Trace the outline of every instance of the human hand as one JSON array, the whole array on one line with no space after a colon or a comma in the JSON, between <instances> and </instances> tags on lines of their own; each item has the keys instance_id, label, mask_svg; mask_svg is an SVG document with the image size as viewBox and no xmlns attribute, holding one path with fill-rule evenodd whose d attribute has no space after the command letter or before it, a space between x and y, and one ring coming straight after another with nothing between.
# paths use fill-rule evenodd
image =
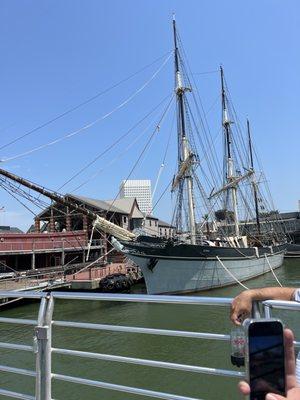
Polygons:
<instances>
[{"instance_id":1,"label":"human hand","mask_svg":"<svg viewBox=\"0 0 300 400\"><path fill-rule=\"evenodd\" d=\"M241 322L245 319L249 317L250 317L252 309L252 304L253 298L252 300L251 292L247 290L245 290L237 296L236 296L232 302L231 307L230 317L232 322L236 325L241 325Z\"/></svg>"},{"instance_id":2,"label":"human hand","mask_svg":"<svg viewBox=\"0 0 300 400\"><path fill-rule=\"evenodd\" d=\"M285 356L286 378L286 389L287 395L285 396L287 397L272 393L268 393L266 396L266 400L300 400L300 387L297 385L295 373L295 366L294 343L293 345L294 336L291 330L285 328L284 332L285 350ZM243 381L238 384L239 391L244 395L250 395L250 385L246 382Z\"/></svg>"}]
</instances>

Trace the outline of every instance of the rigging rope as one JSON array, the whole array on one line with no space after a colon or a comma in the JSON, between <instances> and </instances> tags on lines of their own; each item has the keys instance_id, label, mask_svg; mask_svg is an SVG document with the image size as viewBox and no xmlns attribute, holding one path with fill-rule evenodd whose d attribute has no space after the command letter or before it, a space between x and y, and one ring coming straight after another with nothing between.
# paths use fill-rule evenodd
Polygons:
<instances>
[{"instance_id":1,"label":"rigging rope","mask_svg":"<svg viewBox=\"0 0 300 400\"><path fill-rule=\"evenodd\" d=\"M125 138L136 128L145 120L158 108L169 98L169 94L161 101L142 118L136 123L113 143L109 146L92 160L89 162L70 178L62 185L56 190L60 190L92 165L108 152L113 148ZM76 190L83 185L82 185L75 189ZM87 183L86 181L84 184Z\"/></svg>"},{"instance_id":2,"label":"rigging rope","mask_svg":"<svg viewBox=\"0 0 300 400\"><path fill-rule=\"evenodd\" d=\"M266 254L265 253L265 257L269 267L275 279L280 287L284 287L283 286L277 277L272 267Z\"/></svg>"},{"instance_id":3,"label":"rigging rope","mask_svg":"<svg viewBox=\"0 0 300 400\"><path fill-rule=\"evenodd\" d=\"M98 258L89 264L78 271L77 271L72 275L74 276L80 273L98 262L103 258L107 256L109 254L114 250L116 249L113 248L111 249L103 255L102 255Z\"/></svg>"},{"instance_id":4,"label":"rigging rope","mask_svg":"<svg viewBox=\"0 0 300 400\"><path fill-rule=\"evenodd\" d=\"M170 143L171 135L173 130L175 118L175 111L172 120L171 127L169 131L169 137L168 135L167 145L164 154L163 159L158 172L157 177L151 197L152 203L153 206L153 201L158 185L161 175L165 166L165 163L169 147ZM146 220L146 216L152 213L154 208L152 207L152 209L147 210L144 217L144 221Z\"/></svg>"},{"instance_id":5,"label":"rigging rope","mask_svg":"<svg viewBox=\"0 0 300 400\"><path fill-rule=\"evenodd\" d=\"M25 204L12 193L18 194L21 197L25 199L33 204L42 210L46 208L52 207L52 209L66 215L64 211L57 208L44 202L30 194L21 189L11 182L5 179L1 178L0 180L0 184L3 189L17 201L35 216L37 215ZM83 251L83 246L79 240L78 236L72 229L71 232L73 237L81 248ZM65 237L65 241L70 244L73 249L77 250L77 248ZM56 216L56 219L61 217ZM61 218L65 218L62 215Z\"/></svg>"},{"instance_id":6,"label":"rigging rope","mask_svg":"<svg viewBox=\"0 0 300 400\"><path fill-rule=\"evenodd\" d=\"M99 122L104 120L123 107L131 101L135 97L144 89L145 89L158 74L162 69L171 57L172 53L164 60L162 64L148 80L139 88L125 100L109 112L100 117L93 121L70 133L65 135L45 144L39 146L27 151L11 157L5 158L0 160L0 162L8 162L22 157L33 153L40 150L58 143L66 139L69 139L74 136L90 128Z\"/></svg>"},{"instance_id":7,"label":"rigging rope","mask_svg":"<svg viewBox=\"0 0 300 400\"><path fill-rule=\"evenodd\" d=\"M73 193L88 183L101 173L103 171L107 168L112 165L117 161L125 154L129 151L129 150L144 134L151 126L152 122L151 123L147 125L147 126L125 149L125 150L120 153L113 159L108 163L106 163L104 167L101 168L97 171L88 179L72 190Z\"/></svg>"},{"instance_id":8,"label":"rigging rope","mask_svg":"<svg viewBox=\"0 0 300 400\"><path fill-rule=\"evenodd\" d=\"M172 104L174 97L174 95L173 95L163 113L157 124L150 137L146 143L140 155L137 160L134 164L131 170L125 180L123 184L125 184L128 180L137 166L142 157L147 149L156 133L160 128L160 127L168 112ZM107 215L114 203L118 197L121 190L121 187L110 205L109 209L106 211L106 215ZM109 220L111 220L115 213L115 211L110 218Z\"/></svg>"},{"instance_id":9,"label":"rigging rope","mask_svg":"<svg viewBox=\"0 0 300 400\"><path fill-rule=\"evenodd\" d=\"M132 78L146 69L150 67L170 53L169 51L163 55L155 60L151 63L143 67L139 70L109 87L100 92L86 100L60 114L26 133L1 146L0 149L1 150L32 134L41 129L47 126L61 118L69 114L83 106L89 103L99 97L107 93L113 89L124 83ZM172 49L171 53L174 51Z\"/></svg>"},{"instance_id":10,"label":"rigging rope","mask_svg":"<svg viewBox=\"0 0 300 400\"><path fill-rule=\"evenodd\" d=\"M233 275L224 264L218 256L216 256L216 258L227 273L241 286L245 289L247 290L250 289L246 286Z\"/></svg>"}]
</instances>

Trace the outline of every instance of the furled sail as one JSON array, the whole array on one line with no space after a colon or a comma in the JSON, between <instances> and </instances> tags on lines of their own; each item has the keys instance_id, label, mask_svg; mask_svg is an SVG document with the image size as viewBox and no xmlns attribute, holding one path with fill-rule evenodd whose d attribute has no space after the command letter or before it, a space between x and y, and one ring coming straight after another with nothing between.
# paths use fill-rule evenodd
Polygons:
<instances>
[{"instance_id":1,"label":"furled sail","mask_svg":"<svg viewBox=\"0 0 300 400\"><path fill-rule=\"evenodd\" d=\"M135 234L101 217L97 215L96 218L93 223L95 227L97 227L102 231L109 234L114 236L121 240L131 240L135 238Z\"/></svg>"}]
</instances>

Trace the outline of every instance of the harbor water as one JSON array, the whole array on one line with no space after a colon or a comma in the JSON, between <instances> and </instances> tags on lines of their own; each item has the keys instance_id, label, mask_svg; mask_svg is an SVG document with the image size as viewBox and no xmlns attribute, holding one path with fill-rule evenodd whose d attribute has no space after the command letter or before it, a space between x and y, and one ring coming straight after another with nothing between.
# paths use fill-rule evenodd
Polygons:
<instances>
[{"instance_id":1,"label":"harbor water","mask_svg":"<svg viewBox=\"0 0 300 400\"><path fill-rule=\"evenodd\" d=\"M130 333L93 331L81 329L54 327L52 346L70 349L86 351L194 365L229 369L233 368L230 363L230 343L208 340L170 337ZM229 318L229 307L206 307L196 306L101 302L95 301L68 301L56 300L53 320L61 320L91 322L98 323L204 332L229 333L231 329ZM105 361L83 359L59 355L53 355L53 372L124 385L160 391L203 399L213 400L220 399L237 400L241 398L236 389L237 379L220 377ZM80 385L53 381L53 399L92 400L100 399L121 400L147 399L145 397L86 387ZM0 341L5 341L32 345L33 327L12 325L0 323ZM19 376L0 371L0 388L34 395L34 378ZM1 359L0 364L22 368L35 369L34 354L12 350L0 349ZM275 271L282 285L300 287L300 261L295 260L285 260L283 267ZM0 316L37 319L38 303L30 303L14 308L2 310ZM281 311L276 314L300 337L300 313ZM239 286L232 286L196 294L202 296L233 297L242 290ZM268 273L245 284L250 287L276 286L277 284L272 274ZM140 293L145 288L137 287L133 290Z\"/></svg>"}]
</instances>

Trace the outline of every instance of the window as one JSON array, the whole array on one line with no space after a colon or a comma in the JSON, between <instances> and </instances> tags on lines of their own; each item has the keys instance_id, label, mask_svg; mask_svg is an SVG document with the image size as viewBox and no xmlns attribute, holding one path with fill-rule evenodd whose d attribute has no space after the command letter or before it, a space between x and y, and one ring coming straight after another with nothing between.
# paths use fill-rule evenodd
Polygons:
<instances>
[{"instance_id":1,"label":"window","mask_svg":"<svg viewBox=\"0 0 300 400\"><path fill-rule=\"evenodd\" d=\"M123 222L126 223L127 223L127 217L125 216L123 216Z\"/></svg>"}]
</instances>

